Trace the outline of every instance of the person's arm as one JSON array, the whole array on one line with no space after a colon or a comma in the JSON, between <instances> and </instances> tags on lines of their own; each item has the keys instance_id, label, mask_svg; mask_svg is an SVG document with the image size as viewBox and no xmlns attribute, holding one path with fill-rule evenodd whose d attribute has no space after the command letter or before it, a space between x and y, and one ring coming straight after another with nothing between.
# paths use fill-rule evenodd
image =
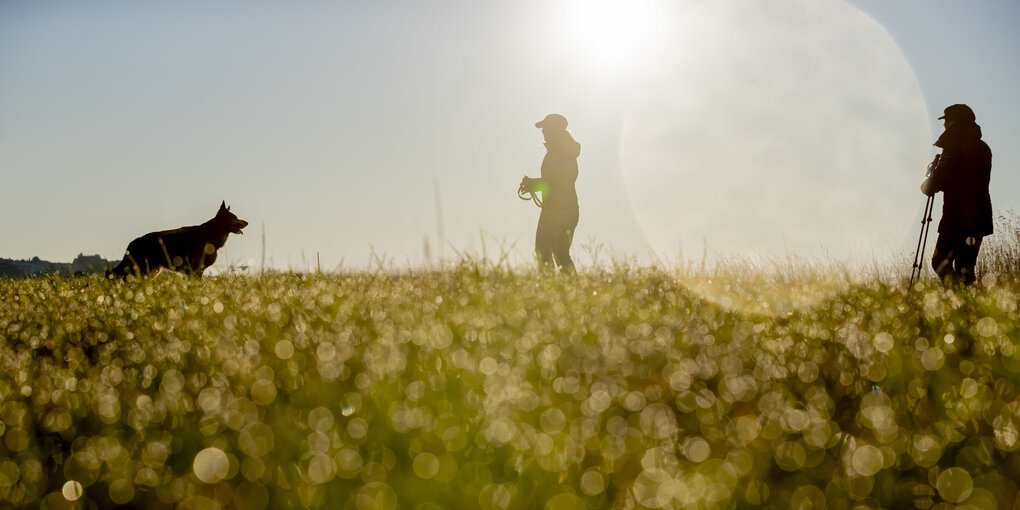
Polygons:
<instances>
[{"instance_id":1,"label":"person's arm","mask_svg":"<svg viewBox=\"0 0 1020 510\"><path fill-rule=\"evenodd\" d=\"M944 149L929 179L930 183L929 189L931 194L953 188L955 186L954 182L957 177L960 156L956 153L959 152L951 147Z\"/></svg>"},{"instance_id":2,"label":"person's arm","mask_svg":"<svg viewBox=\"0 0 1020 510\"><path fill-rule=\"evenodd\" d=\"M941 159L942 154L936 154L932 162L927 166L926 179L923 181L920 189L922 193L930 197L936 193L932 181L933 174Z\"/></svg>"}]
</instances>

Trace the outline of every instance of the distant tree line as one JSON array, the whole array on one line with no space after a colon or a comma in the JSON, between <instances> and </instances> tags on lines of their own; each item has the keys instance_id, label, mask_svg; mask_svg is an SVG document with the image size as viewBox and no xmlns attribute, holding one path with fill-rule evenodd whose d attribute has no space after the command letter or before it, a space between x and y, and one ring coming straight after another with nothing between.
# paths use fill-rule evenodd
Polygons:
<instances>
[{"instance_id":1,"label":"distant tree line","mask_svg":"<svg viewBox=\"0 0 1020 510\"><path fill-rule=\"evenodd\" d=\"M38 257L26 260L20 260L0 258L0 277L17 278L26 278L54 274L66 275L83 274L97 274L105 272L110 263L99 255L88 255L80 254L70 263L54 262L43 260Z\"/></svg>"}]
</instances>

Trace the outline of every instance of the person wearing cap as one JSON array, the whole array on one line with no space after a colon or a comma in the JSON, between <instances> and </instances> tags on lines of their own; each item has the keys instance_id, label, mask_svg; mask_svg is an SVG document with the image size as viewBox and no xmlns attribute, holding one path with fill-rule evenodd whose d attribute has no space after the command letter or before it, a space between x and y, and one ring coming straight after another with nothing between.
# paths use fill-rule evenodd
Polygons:
<instances>
[{"instance_id":1,"label":"person wearing cap","mask_svg":"<svg viewBox=\"0 0 1020 510\"><path fill-rule=\"evenodd\" d=\"M575 184L578 174L577 158L580 152L580 145L566 128L568 124L566 118L559 114L550 114L534 125L541 129L545 141L546 153L541 166L541 179L525 178L525 182L529 182L535 191L540 191L542 195L542 208L536 232L536 253L542 267L552 268L554 261L563 273L573 273L575 268L569 252L579 217L579 207Z\"/></svg>"},{"instance_id":2,"label":"person wearing cap","mask_svg":"<svg viewBox=\"0 0 1020 510\"><path fill-rule=\"evenodd\" d=\"M922 186L922 192L930 197L939 192L943 192L943 213L938 228L938 237L932 258L932 266L941 281L945 284L961 283L969 285L976 280L975 266L983 238L993 233L993 219L989 189L992 154L989 147L982 139L982 133L973 111L965 104L955 104L946 108L940 120L944 120L945 129L934 145L942 149L942 154L931 174Z\"/></svg>"}]
</instances>

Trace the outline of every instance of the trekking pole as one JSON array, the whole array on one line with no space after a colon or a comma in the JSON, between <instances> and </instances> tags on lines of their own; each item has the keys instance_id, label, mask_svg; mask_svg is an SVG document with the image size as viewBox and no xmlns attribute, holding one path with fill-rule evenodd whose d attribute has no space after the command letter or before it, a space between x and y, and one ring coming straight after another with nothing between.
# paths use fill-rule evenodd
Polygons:
<instances>
[{"instance_id":1,"label":"trekking pole","mask_svg":"<svg viewBox=\"0 0 1020 510\"><path fill-rule=\"evenodd\" d=\"M931 218L934 202L934 194L927 197L924 213L923 212L921 220L921 229L912 269L909 286L912 287L915 277L920 278L928 233L930 229ZM930 178L940 160L941 154L937 154L931 163L926 167L926 178Z\"/></svg>"},{"instance_id":2,"label":"trekking pole","mask_svg":"<svg viewBox=\"0 0 1020 510\"><path fill-rule=\"evenodd\" d=\"M912 287L915 276L919 278L921 274L921 265L923 262L923 256L926 246L927 235L930 228L930 224L932 220L931 216L934 202L934 196L929 196L927 199L924 212L921 219L921 229L912 269L909 286Z\"/></svg>"}]
</instances>

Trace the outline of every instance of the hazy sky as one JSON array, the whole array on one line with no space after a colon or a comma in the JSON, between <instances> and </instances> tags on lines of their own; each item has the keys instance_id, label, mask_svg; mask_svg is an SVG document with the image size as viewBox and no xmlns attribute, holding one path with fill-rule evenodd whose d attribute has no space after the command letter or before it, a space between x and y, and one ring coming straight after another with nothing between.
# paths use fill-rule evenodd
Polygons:
<instances>
[{"instance_id":1,"label":"hazy sky","mask_svg":"<svg viewBox=\"0 0 1020 510\"><path fill-rule=\"evenodd\" d=\"M923 198L917 191L945 106L962 101L973 107L993 152L992 197L996 212L1020 209L1020 117L1019 2L939 0L679 0L351 1L140 1L65 2L0 0L0 257L70 260L81 251L119 259L128 241L146 232L202 223L224 199L249 226L244 236L231 236L217 264L259 262L264 225L267 266L309 268L366 267L373 252L398 265L421 263L427 237L433 257L440 253L435 186L438 182L447 258L459 251L497 253L510 248L519 262L530 256L539 210L514 194L522 175L537 175L544 150L534 122L554 111L565 115L582 146L578 184L582 212L573 250L583 263L594 245L618 255L700 256L702 252L873 257L913 250Z\"/></svg>"}]
</instances>

